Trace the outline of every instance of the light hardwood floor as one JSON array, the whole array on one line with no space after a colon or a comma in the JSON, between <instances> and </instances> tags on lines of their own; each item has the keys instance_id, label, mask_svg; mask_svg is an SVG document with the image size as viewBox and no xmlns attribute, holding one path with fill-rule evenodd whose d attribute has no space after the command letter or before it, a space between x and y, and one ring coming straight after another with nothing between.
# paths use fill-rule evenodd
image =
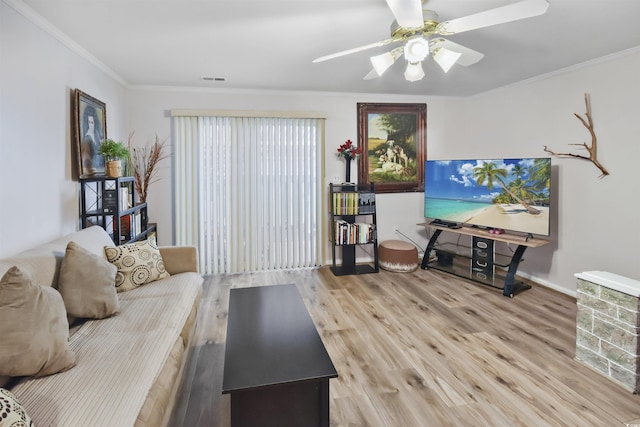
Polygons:
<instances>
[{"instance_id":1,"label":"light hardwood floor","mask_svg":"<svg viewBox=\"0 0 640 427\"><path fill-rule=\"evenodd\" d=\"M328 268L258 274L213 276L207 278L188 385L175 412L175 426L229 427L229 397L221 393L229 288L296 283L339 374L339 378L330 380L330 417L332 426L618 426L640 424L640 398L574 360L576 299L538 285L509 299L498 290L462 280L437 271L420 269L412 273L389 273L335 277Z\"/></svg>"}]
</instances>

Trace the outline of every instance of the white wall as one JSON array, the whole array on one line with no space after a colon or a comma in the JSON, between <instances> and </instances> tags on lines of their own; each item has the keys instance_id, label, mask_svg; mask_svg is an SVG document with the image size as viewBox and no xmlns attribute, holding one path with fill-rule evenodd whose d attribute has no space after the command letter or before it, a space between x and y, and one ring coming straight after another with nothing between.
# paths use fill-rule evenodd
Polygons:
<instances>
[{"instance_id":1,"label":"white wall","mask_svg":"<svg viewBox=\"0 0 640 427\"><path fill-rule=\"evenodd\" d=\"M78 183L72 180L71 105L71 90L79 88L107 104L107 127L110 137L118 138L124 123L124 87L73 52L5 3L0 1L0 201L0 257L9 255L76 230L78 226Z\"/></svg>"}]
</instances>

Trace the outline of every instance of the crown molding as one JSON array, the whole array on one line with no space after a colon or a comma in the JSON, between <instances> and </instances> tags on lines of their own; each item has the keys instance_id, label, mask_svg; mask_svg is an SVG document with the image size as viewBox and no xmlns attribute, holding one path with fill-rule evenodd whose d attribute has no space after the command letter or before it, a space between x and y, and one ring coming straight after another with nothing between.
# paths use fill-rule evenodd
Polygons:
<instances>
[{"instance_id":1,"label":"crown molding","mask_svg":"<svg viewBox=\"0 0 640 427\"><path fill-rule=\"evenodd\" d=\"M572 65L527 79L507 85L469 96L469 99L478 98L507 90L524 86L558 76L564 75L570 73L595 66L604 63L628 56L640 53L640 46L630 48L609 54L580 63Z\"/></svg>"},{"instance_id":2,"label":"crown molding","mask_svg":"<svg viewBox=\"0 0 640 427\"><path fill-rule=\"evenodd\" d=\"M60 30L55 26L40 15L27 5L21 0L4 0L2 1L11 7L35 25L60 42L66 47L90 63L121 84L128 87L130 85L122 77Z\"/></svg>"}]
</instances>

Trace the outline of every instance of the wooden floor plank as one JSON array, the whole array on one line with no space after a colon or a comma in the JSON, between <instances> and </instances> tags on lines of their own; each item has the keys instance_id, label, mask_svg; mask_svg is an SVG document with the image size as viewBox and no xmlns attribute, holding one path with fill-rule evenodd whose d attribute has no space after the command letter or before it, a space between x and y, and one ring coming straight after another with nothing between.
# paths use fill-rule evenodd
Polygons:
<instances>
[{"instance_id":1,"label":"wooden floor plank","mask_svg":"<svg viewBox=\"0 0 640 427\"><path fill-rule=\"evenodd\" d=\"M331 426L497 426L623 426L640 421L640 398L574 360L576 303L574 298L534 284L533 288L510 299L503 296L500 290L479 285L433 270L420 270L410 273L393 273L382 270L379 274L336 277L325 267L321 269L207 277L192 354L193 364L182 398L175 412L175 426L228 427L230 404L228 395L221 395L221 385L229 292L230 288L295 283L340 376L330 381Z\"/></svg>"}]
</instances>

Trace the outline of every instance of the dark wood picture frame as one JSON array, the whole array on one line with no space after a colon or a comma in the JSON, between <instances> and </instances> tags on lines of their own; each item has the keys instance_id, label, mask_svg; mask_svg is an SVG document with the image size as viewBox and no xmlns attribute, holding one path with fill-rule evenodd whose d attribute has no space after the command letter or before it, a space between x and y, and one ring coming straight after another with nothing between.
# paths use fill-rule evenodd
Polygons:
<instances>
[{"instance_id":1,"label":"dark wood picture frame","mask_svg":"<svg viewBox=\"0 0 640 427\"><path fill-rule=\"evenodd\" d=\"M76 176L80 178L105 175L105 164L103 156L98 153L99 146L107 137L106 104L76 88L73 93L73 118L74 140L77 168L77 172Z\"/></svg>"},{"instance_id":2,"label":"dark wood picture frame","mask_svg":"<svg viewBox=\"0 0 640 427\"><path fill-rule=\"evenodd\" d=\"M382 103L357 103L358 123L358 145L362 150L362 154L359 158L358 178L360 184L374 183L376 193L414 192L424 192L424 164L426 157L426 104Z\"/></svg>"}]
</instances>

